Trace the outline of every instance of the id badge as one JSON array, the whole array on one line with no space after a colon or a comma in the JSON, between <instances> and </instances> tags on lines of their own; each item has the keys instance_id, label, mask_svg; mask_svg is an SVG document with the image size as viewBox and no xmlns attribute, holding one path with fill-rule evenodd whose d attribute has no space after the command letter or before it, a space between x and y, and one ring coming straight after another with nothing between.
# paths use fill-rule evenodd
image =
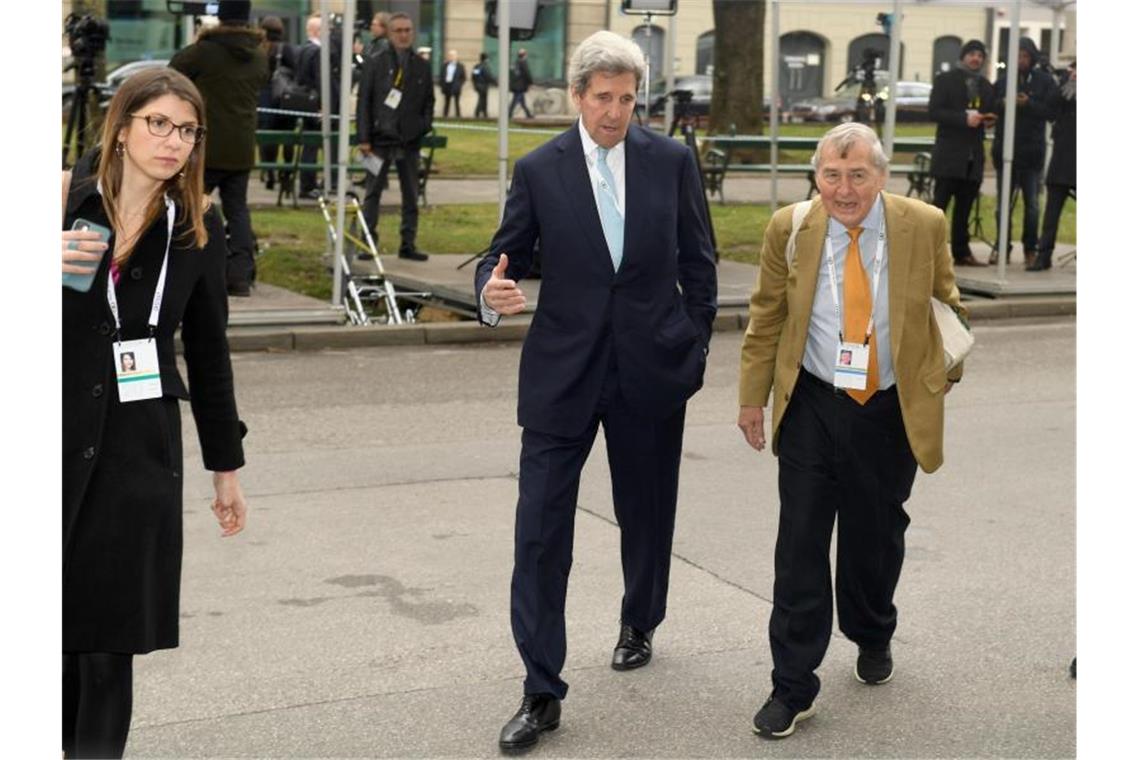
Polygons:
<instances>
[{"instance_id":1,"label":"id badge","mask_svg":"<svg viewBox=\"0 0 1140 760\"><path fill-rule=\"evenodd\" d=\"M865 390L867 385L867 378L870 355L870 346L858 343L841 342L838 347L835 363L834 382L835 387L857 390Z\"/></svg>"},{"instance_id":2,"label":"id badge","mask_svg":"<svg viewBox=\"0 0 1140 760\"><path fill-rule=\"evenodd\" d=\"M384 105L394 110L398 108L402 98L402 92L394 87L390 89L384 101Z\"/></svg>"},{"instance_id":3,"label":"id badge","mask_svg":"<svg viewBox=\"0 0 1140 760\"><path fill-rule=\"evenodd\" d=\"M122 403L162 397L162 390L156 341L152 339L135 340L113 343L114 362L119 399Z\"/></svg>"}]
</instances>

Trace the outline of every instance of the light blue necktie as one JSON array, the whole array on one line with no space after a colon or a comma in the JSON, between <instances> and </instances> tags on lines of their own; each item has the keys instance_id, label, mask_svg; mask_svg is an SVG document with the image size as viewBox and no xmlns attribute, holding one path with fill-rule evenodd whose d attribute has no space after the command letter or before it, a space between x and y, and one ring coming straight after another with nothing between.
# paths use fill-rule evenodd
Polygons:
<instances>
[{"instance_id":1,"label":"light blue necktie","mask_svg":"<svg viewBox=\"0 0 1140 760\"><path fill-rule=\"evenodd\" d=\"M617 187L612 173L606 162L609 149L598 146L596 167L600 175L599 210L604 234L614 267L614 272L618 271L622 259L624 239L624 220L618 209L616 198Z\"/></svg>"}]
</instances>

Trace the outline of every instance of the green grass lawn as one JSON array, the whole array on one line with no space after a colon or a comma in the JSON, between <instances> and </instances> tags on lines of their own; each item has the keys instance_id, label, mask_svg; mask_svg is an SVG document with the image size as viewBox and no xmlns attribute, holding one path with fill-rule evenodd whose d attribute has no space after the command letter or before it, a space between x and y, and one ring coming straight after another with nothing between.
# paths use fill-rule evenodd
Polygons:
<instances>
[{"instance_id":1,"label":"green grass lawn","mask_svg":"<svg viewBox=\"0 0 1140 760\"><path fill-rule=\"evenodd\" d=\"M322 255L327 247L326 229L320 212L315 208L289 209L265 208L252 210L253 224L264 253L258 260L259 278L263 281L324 300L331 296L331 278L322 261ZM421 249L430 253L472 254L484 248L490 241L498 222L498 204L438 205L420 211L418 242ZM719 252L724 259L748 263L758 262L763 233L771 216L768 204L724 205L714 203L710 205ZM382 253L393 253L398 246L399 214L388 211L381 216L379 234ZM1065 207L1058 235L1059 242L1072 243L1076 240L1075 204L1070 202ZM983 228L987 238L994 239L993 197L984 196L983 201ZM1021 208L1014 217L1013 240L1019 240L1021 232Z\"/></svg>"}]
</instances>

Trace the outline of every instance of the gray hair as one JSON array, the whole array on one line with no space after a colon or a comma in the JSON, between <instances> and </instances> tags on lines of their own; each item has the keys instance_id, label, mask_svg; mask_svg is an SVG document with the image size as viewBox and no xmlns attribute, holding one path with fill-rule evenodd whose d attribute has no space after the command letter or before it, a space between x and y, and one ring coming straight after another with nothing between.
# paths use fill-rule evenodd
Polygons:
<instances>
[{"instance_id":1,"label":"gray hair","mask_svg":"<svg viewBox=\"0 0 1140 760\"><path fill-rule=\"evenodd\" d=\"M858 142L862 142L870 148L872 162L875 168L882 172L888 171L889 162L878 136L871 128L866 125L856 122L848 122L837 126L828 131L818 142L816 150L811 159L812 169L817 169L824 149L830 147L835 149L840 157L846 157L847 152Z\"/></svg>"},{"instance_id":2,"label":"gray hair","mask_svg":"<svg viewBox=\"0 0 1140 760\"><path fill-rule=\"evenodd\" d=\"M585 93L593 74L600 71L612 75L630 72L635 73L636 83L639 88L645 76L646 64L644 54L634 42L611 31L602 30L594 33L581 42L575 50L570 60L568 78L571 90L579 95Z\"/></svg>"}]
</instances>

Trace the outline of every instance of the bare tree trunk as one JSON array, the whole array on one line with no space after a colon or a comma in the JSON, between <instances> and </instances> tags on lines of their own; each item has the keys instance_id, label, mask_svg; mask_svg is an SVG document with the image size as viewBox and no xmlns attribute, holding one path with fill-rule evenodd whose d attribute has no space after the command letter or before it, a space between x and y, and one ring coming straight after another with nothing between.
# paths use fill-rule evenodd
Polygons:
<instances>
[{"instance_id":1,"label":"bare tree trunk","mask_svg":"<svg viewBox=\"0 0 1140 760\"><path fill-rule=\"evenodd\" d=\"M712 0L715 31L713 89L710 109L709 134L726 134L734 128L737 134L762 134L766 113L763 109L763 91L765 52L764 22L765 18L765 2L761 0Z\"/></svg>"}]
</instances>

